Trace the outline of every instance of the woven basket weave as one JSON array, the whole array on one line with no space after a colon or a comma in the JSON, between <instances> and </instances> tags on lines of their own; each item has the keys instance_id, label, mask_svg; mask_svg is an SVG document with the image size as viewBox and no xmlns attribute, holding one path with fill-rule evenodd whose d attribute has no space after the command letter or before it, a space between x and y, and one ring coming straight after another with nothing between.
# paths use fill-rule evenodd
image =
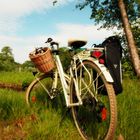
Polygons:
<instances>
[{"instance_id":1,"label":"woven basket weave","mask_svg":"<svg viewBox=\"0 0 140 140\"><path fill-rule=\"evenodd\" d=\"M35 51L30 53L29 56L32 62L35 64L36 68L38 68L39 71L45 73L47 73L52 70L55 66L54 60L52 54L51 55L51 50L49 48L45 48L45 52L37 54L35 54Z\"/></svg>"}]
</instances>

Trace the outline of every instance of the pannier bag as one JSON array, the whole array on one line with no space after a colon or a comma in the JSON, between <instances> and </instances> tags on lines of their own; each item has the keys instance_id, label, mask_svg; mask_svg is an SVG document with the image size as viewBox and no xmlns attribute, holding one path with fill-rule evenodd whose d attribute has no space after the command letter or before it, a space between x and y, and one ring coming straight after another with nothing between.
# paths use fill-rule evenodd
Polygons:
<instances>
[{"instance_id":1,"label":"pannier bag","mask_svg":"<svg viewBox=\"0 0 140 140\"><path fill-rule=\"evenodd\" d=\"M122 77L121 64L122 50L122 46L121 46L119 38L116 36L112 36L108 38L102 43L102 45L105 49L105 57L106 65L114 81L113 86L116 94L121 93L123 89L122 88Z\"/></svg>"},{"instance_id":2,"label":"pannier bag","mask_svg":"<svg viewBox=\"0 0 140 140\"><path fill-rule=\"evenodd\" d=\"M51 55L51 50L48 48L39 48L29 54L29 56L31 60L35 65L35 66L40 72L47 73L51 71L55 66L54 60L52 54Z\"/></svg>"}]
</instances>

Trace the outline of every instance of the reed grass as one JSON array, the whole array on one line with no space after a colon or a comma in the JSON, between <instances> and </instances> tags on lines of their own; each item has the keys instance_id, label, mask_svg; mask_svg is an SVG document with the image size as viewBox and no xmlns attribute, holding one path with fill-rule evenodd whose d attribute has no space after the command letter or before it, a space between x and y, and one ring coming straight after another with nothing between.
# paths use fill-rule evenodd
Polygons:
<instances>
[{"instance_id":1,"label":"reed grass","mask_svg":"<svg viewBox=\"0 0 140 140\"><path fill-rule=\"evenodd\" d=\"M16 71L18 72L13 72L15 71L11 72L0 72L0 82L9 83L18 83L16 84L21 83L25 81L30 82L34 79L32 78L34 78L31 72L24 71L20 72Z\"/></svg>"},{"instance_id":2,"label":"reed grass","mask_svg":"<svg viewBox=\"0 0 140 140\"><path fill-rule=\"evenodd\" d=\"M125 140L140 140L140 84L139 80L135 79L131 80L132 79L125 79L123 82L123 89L124 87L123 93L122 93L119 95L117 95L118 111L118 118L117 133L119 136L120 132L123 136Z\"/></svg>"}]
</instances>

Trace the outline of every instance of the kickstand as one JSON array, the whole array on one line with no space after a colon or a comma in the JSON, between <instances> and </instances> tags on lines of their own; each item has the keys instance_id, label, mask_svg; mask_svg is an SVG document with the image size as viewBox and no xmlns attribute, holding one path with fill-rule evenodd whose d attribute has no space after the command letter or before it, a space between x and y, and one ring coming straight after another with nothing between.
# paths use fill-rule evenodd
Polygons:
<instances>
[{"instance_id":1,"label":"kickstand","mask_svg":"<svg viewBox=\"0 0 140 140\"><path fill-rule=\"evenodd\" d=\"M66 108L64 111L64 113L61 120L60 121L59 126L61 126L63 121L65 118L67 113L71 111L69 110L72 108Z\"/></svg>"}]
</instances>

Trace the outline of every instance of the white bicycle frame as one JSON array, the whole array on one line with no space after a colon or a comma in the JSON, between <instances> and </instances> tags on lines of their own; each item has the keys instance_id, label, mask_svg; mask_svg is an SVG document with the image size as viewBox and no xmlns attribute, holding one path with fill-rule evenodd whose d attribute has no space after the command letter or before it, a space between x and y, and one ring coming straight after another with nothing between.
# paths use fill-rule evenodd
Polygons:
<instances>
[{"instance_id":1,"label":"white bicycle frame","mask_svg":"<svg viewBox=\"0 0 140 140\"><path fill-rule=\"evenodd\" d=\"M98 64L100 63L96 60L88 56L90 56L90 51L88 50L84 50L86 51L81 51L81 52L73 56L73 60L74 62L72 66L71 68L70 66L70 74L69 76L64 73L63 67L61 62L60 59L59 55L55 54L54 53L55 64L56 62L56 67L57 67L55 72L53 84L53 88L55 89L57 88L58 76L60 79L63 90L66 103L66 106L69 107L82 105L82 100L80 96L81 94L81 92L78 87L77 74L74 78L73 70L76 70L76 60L78 59L81 65L83 65L83 66L87 72L88 73L89 73L89 77L91 77L89 72L88 71L84 66L83 61L87 61L86 60L90 61L99 67L101 71L101 74L103 74L107 82L111 82L112 84L113 80L110 74L107 69L103 64ZM77 99L78 99L78 102L72 103L70 99L70 85L69 87L70 80L73 80L73 83L75 87ZM88 89L90 93L91 92L89 88L87 87L89 86L85 84L87 83L84 83L86 88L87 88L87 91ZM67 82L65 76L69 81L69 83ZM96 100L96 97L95 98Z\"/></svg>"},{"instance_id":2,"label":"white bicycle frame","mask_svg":"<svg viewBox=\"0 0 140 140\"><path fill-rule=\"evenodd\" d=\"M63 71L62 63L61 63L59 55L54 55L56 65L57 69L55 72L55 76L54 80L55 78L54 83L55 81L54 85L57 86L58 73L60 78L60 79L63 90L66 103L66 105L67 107L76 106L82 105L82 101L80 97L79 89L78 88L78 84L76 80L73 75L71 67L70 70L70 77L67 76L67 77L70 81L72 78L75 86L76 92L76 93L78 101L79 102L73 103L71 103L70 100L70 87L67 82L65 78L66 76L66 74L64 74L64 69ZM56 88L55 86L54 88Z\"/></svg>"}]
</instances>

